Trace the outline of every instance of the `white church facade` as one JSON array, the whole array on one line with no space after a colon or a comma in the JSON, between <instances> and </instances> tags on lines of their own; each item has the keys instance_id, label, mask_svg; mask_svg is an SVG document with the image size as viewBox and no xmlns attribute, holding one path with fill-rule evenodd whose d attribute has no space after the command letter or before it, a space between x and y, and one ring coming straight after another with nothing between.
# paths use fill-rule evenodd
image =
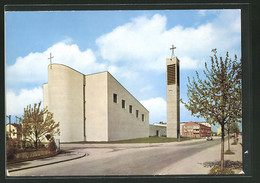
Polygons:
<instances>
[{"instance_id":1,"label":"white church facade","mask_svg":"<svg viewBox=\"0 0 260 183\"><path fill-rule=\"evenodd\" d=\"M94 74L85 75L67 66L59 64L50 64L48 67L48 83L43 85L43 103L44 107L48 106L48 110L54 114L54 119L56 122L60 122L60 136L55 137L62 142L97 141L113 141L149 137L149 111L133 96L108 72L102 72Z\"/></svg>"}]
</instances>

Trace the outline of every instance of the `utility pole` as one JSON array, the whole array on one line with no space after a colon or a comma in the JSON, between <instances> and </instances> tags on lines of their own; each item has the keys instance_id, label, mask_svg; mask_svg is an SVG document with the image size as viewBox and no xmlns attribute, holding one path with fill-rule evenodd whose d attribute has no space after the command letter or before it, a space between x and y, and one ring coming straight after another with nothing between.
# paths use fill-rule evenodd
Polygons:
<instances>
[{"instance_id":1,"label":"utility pole","mask_svg":"<svg viewBox=\"0 0 260 183\"><path fill-rule=\"evenodd\" d=\"M9 135L11 139L11 115L9 115L5 117L9 118Z\"/></svg>"}]
</instances>

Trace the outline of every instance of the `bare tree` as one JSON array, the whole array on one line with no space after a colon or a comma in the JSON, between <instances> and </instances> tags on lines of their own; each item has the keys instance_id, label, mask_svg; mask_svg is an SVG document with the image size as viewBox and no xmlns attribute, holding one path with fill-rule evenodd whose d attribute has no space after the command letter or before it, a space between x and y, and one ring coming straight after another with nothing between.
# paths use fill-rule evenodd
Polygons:
<instances>
[{"instance_id":1,"label":"bare tree","mask_svg":"<svg viewBox=\"0 0 260 183\"><path fill-rule=\"evenodd\" d=\"M37 103L39 104L34 104L34 106L32 109L31 105L28 105L27 108L24 108L24 115L20 118L19 119L22 123L22 133L25 140L29 140L34 142L36 150L38 148L39 144L41 141L47 134L58 135L60 134L59 128L59 121L57 124L53 119L53 113L49 112L47 108L41 109L40 110L41 102Z\"/></svg>"}]
</instances>

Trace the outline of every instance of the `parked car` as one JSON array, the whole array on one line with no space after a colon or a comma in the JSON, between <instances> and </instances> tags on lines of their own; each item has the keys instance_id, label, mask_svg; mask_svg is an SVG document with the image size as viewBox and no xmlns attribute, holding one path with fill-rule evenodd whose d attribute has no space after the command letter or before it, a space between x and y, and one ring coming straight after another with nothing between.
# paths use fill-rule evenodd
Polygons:
<instances>
[{"instance_id":1,"label":"parked car","mask_svg":"<svg viewBox=\"0 0 260 183\"><path fill-rule=\"evenodd\" d=\"M210 136L211 137L206 137L206 140L209 141L213 140L214 139Z\"/></svg>"}]
</instances>

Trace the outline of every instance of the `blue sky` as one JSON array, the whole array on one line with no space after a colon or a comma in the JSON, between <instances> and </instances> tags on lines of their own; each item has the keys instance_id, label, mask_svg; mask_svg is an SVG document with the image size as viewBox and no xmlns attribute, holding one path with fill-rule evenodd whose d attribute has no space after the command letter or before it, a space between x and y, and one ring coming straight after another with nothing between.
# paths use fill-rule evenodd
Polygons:
<instances>
[{"instance_id":1,"label":"blue sky","mask_svg":"<svg viewBox=\"0 0 260 183\"><path fill-rule=\"evenodd\" d=\"M179 58L181 67L180 80L180 93L182 100L187 101L187 76L193 77L196 71L202 74L204 63L210 61L211 50L217 47L219 56L224 56L227 50L233 59L236 53L240 59L241 51L241 37L240 10L168 10L150 11L95 11L19 12L5 12L6 64L6 115L22 115L24 107L29 104L37 103L42 100L42 85L47 82L47 66L49 62L48 57L51 52L54 57L53 62L67 65L87 75L96 72L108 71L131 93L150 111L150 123L162 121L166 122L166 59L171 57L170 47L173 43L177 47L174 54ZM206 121L193 117L181 104L181 122L196 121Z\"/></svg>"}]
</instances>

